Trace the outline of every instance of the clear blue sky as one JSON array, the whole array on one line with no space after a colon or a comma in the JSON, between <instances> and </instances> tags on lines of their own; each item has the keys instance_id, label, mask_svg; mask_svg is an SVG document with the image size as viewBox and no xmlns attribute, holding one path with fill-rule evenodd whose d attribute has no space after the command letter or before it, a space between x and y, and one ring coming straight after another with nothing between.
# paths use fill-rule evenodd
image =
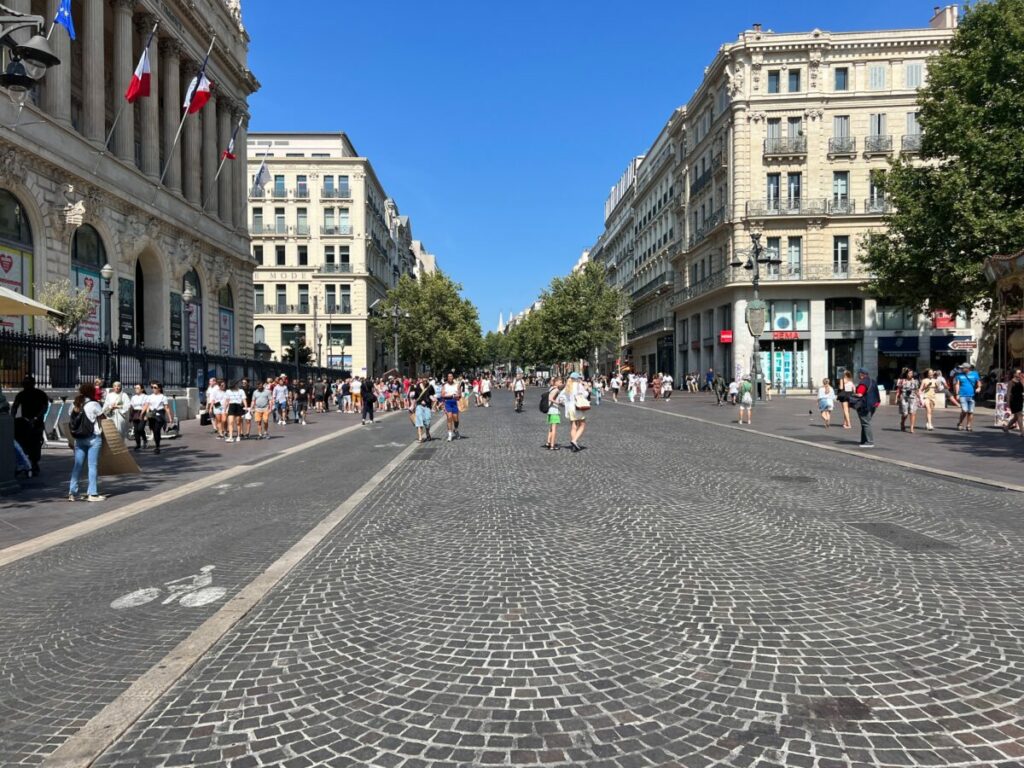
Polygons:
<instances>
[{"instance_id":1,"label":"clear blue sky","mask_svg":"<svg viewBox=\"0 0 1024 768\"><path fill-rule=\"evenodd\" d=\"M250 99L251 130L345 130L360 153L371 160L385 188L412 221L414 235L438 256L440 267L463 285L465 294L478 306L484 331L496 327L498 312L518 311L531 302L555 275L565 274L603 229L603 200L631 157L644 152L674 108L687 101L719 47L755 22L777 31L877 29L926 26L936 0L863 0L835 3L668 0L630 3L601 0L534 0L527 2L393 0L389 2L302 1L290 4L245 0L244 19L251 37L250 66L263 88ZM297 20L281 20L292 8Z\"/></svg>"}]
</instances>

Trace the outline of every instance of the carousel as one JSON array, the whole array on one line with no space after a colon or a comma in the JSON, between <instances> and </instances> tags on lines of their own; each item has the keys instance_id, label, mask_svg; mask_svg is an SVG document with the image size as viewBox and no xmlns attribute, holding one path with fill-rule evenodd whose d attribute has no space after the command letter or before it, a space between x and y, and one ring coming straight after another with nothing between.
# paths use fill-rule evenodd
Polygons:
<instances>
[{"instance_id":1,"label":"carousel","mask_svg":"<svg viewBox=\"0 0 1024 768\"><path fill-rule=\"evenodd\" d=\"M1024 365L1024 249L1014 254L993 256L985 260L984 269L986 277L996 288L992 314L998 319L995 328L995 334L993 354L993 364L1004 371L1013 367Z\"/></svg>"}]
</instances>

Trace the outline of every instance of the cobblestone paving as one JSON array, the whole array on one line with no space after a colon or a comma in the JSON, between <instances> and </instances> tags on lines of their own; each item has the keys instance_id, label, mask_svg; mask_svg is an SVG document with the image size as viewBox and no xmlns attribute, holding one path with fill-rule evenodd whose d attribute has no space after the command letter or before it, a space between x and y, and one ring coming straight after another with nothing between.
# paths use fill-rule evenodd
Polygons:
<instances>
[{"instance_id":1,"label":"cobblestone paving","mask_svg":"<svg viewBox=\"0 0 1024 768\"><path fill-rule=\"evenodd\" d=\"M0 766L37 765L222 605L223 600L199 607L163 603L163 597L131 609L113 610L110 604L116 598L141 588L160 588L170 580L194 575L205 565L214 565L213 585L227 589L225 600L259 573L400 451L412 432L407 421L388 420L378 427L339 439L203 491L0 569ZM402 440L376 449L375 444Z\"/></svg>"},{"instance_id":2,"label":"cobblestone paving","mask_svg":"<svg viewBox=\"0 0 1024 768\"><path fill-rule=\"evenodd\" d=\"M535 765L628 768L635 766L1024 766L1024 537L1019 496L765 439L624 408L595 409L583 454L543 452L540 414L513 415L502 393L493 409L465 414L464 441L421 448L426 459L408 462L96 764L103 766L438 766Z\"/></svg>"}]
</instances>

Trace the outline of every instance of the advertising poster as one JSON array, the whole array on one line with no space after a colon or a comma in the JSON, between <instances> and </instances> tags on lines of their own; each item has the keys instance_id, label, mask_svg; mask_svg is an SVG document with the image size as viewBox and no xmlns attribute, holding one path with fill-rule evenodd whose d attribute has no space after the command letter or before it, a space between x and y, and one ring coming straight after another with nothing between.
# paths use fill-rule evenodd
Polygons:
<instances>
[{"instance_id":1,"label":"advertising poster","mask_svg":"<svg viewBox=\"0 0 1024 768\"><path fill-rule=\"evenodd\" d=\"M232 310L221 308L219 311L219 349L221 354L232 355L234 351L234 315Z\"/></svg>"},{"instance_id":2,"label":"advertising poster","mask_svg":"<svg viewBox=\"0 0 1024 768\"><path fill-rule=\"evenodd\" d=\"M183 302L180 294L170 293L170 340L171 348L179 350L182 349L183 333Z\"/></svg>"},{"instance_id":3,"label":"advertising poster","mask_svg":"<svg viewBox=\"0 0 1024 768\"><path fill-rule=\"evenodd\" d=\"M74 287L88 295L92 301L93 307L89 317L85 319L79 327L77 333L78 338L90 341L100 341L102 337L101 329L100 284L101 279L99 273L81 267L72 267L72 283Z\"/></svg>"},{"instance_id":4,"label":"advertising poster","mask_svg":"<svg viewBox=\"0 0 1024 768\"><path fill-rule=\"evenodd\" d=\"M23 251L0 245L0 285L30 298L34 298L34 293L32 289L32 255ZM26 332L32 329L32 318L16 316L0 316L0 330Z\"/></svg>"},{"instance_id":5,"label":"advertising poster","mask_svg":"<svg viewBox=\"0 0 1024 768\"><path fill-rule=\"evenodd\" d=\"M999 382L996 387L995 406L995 425L1000 427L1009 422L1011 415L1007 394L1008 385L1004 382Z\"/></svg>"},{"instance_id":6,"label":"advertising poster","mask_svg":"<svg viewBox=\"0 0 1024 768\"><path fill-rule=\"evenodd\" d=\"M189 336L190 350L194 352L201 352L204 345L201 344L201 333L203 308L201 303L197 302L192 304L192 311L188 315Z\"/></svg>"},{"instance_id":7,"label":"advertising poster","mask_svg":"<svg viewBox=\"0 0 1024 768\"><path fill-rule=\"evenodd\" d=\"M789 389L793 384L793 352L787 351L774 351L774 363L772 368L773 374L773 383L780 389L784 386Z\"/></svg>"},{"instance_id":8,"label":"advertising poster","mask_svg":"<svg viewBox=\"0 0 1024 768\"><path fill-rule=\"evenodd\" d=\"M118 281L118 339L125 344L134 344L134 328L135 288L134 281L121 278Z\"/></svg>"},{"instance_id":9,"label":"advertising poster","mask_svg":"<svg viewBox=\"0 0 1024 768\"><path fill-rule=\"evenodd\" d=\"M330 355L328 357L327 366L330 368L347 370L351 370L352 362L352 355Z\"/></svg>"},{"instance_id":10,"label":"advertising poster","mask_svg":"<svg viewBox=\"0 0 1024 768\"><path fill-rule=\"evenodd\" d=\"M808 383L808 350L797 350L794 356L794 375L793 386L806 386Z\"/></svg>"}]
</instances>

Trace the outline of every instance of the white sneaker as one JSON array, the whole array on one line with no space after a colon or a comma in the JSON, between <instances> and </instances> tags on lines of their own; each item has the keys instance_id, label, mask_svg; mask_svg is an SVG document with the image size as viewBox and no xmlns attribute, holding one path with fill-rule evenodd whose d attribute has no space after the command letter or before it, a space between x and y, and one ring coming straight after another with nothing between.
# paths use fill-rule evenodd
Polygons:
<instances>
[{"instance_id":1,"label":"white sneaker","mask_svg":"<svg viewBox=\"0 0 1024 768\"><path fill-rule=\"evenodd\" d=\"M304 418L300 423L303 425L306 425L306 422Z\"/></svg>"},{"instance_id":2,"label":"white sneaker","mask_svg":"<svg viewBox=\"0 0 1024 768\"><path fill-rule=\"evenodd\" d=\"M453 439L453 434L450 432L448 432L447 437L447 441L451 442Z\"/></svg>"}]
</instances>

